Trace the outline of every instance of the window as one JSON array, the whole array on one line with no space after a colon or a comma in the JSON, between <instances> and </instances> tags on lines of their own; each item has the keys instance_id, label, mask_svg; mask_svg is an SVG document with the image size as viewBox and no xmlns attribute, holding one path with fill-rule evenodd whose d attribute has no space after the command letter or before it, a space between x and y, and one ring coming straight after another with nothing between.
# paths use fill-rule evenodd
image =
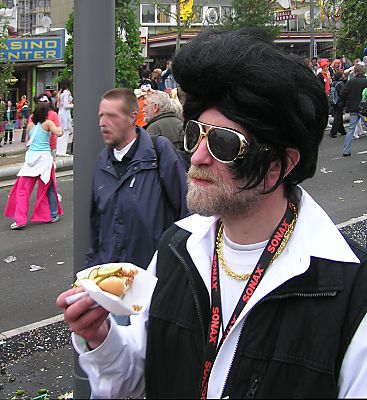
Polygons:
<instances>
[{"instance_id":1,"label":"window","mask_svg":"<svg viewBox=\"0 0 367 400\"><path fill-rule=\"evenodd\" d=\"M199 6L194 6L193 11L193 18L192 22L195 24L201 24L203 20L203 8Z\"/></svg>"},{"instance_id":2,"label":"window","mask_svg":"<svg viewBox=\"0 0 367 400\"><path fill-rule=\"evenodd\" d=\"M161 23L168 24L170 23L170 16L169 11L170 13L171 9L170 5L164 5L166 6L161 6L157 8L157 23Z\"/></svg>"},{"instance_id":3,"label":"window","mask_svg":"<svg viewBox=\"0 0 367 400\"><path fill-rule=\"evenodd\" d=\"M141 22L144 23L155 23L155 8L153 5L147 4L142 4L141 7Z\"/></svg>"},{"instance_id":4,"label":"window","mask_svg":"<svg viewBox=\"0 0 367 400\"><path fill-rule=\"evenodd\" d=\"M232 6L221 6L221 18L224 19L227 17L233 16L232 15L232 10L233 10Z\"/></svg>"}]
</instances>

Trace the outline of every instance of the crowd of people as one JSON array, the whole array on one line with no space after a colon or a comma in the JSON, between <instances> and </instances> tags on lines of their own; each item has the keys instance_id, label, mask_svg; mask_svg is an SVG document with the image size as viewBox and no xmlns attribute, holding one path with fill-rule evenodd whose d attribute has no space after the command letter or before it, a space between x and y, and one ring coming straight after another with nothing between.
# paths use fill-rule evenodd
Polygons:
<instances>
[{"instance_id":1,"label":"crowd of people","mask_svg":"<svg viewBox=\"0 0 367 400\"><path fill-rule=\"evenodd\" d=\"M329 111L333 118L329 135L332 139L339 133L346 136L344 142L342 155L345 157L351 156L352 152L352 141L361 137L367 135L367 113L365 109L365 104L367 97L367 79L366 75L367 59L367 47L363 53L363 58L358 58L351 61L345 57L337 58L331 62L327 59L322 59L312 58L308 64L312 71L317 76L327 95L329 100ZM347 133L344 127L344 120L343 116L345 112L349 113L349 124Z\"/></svg>"}]
</instances>

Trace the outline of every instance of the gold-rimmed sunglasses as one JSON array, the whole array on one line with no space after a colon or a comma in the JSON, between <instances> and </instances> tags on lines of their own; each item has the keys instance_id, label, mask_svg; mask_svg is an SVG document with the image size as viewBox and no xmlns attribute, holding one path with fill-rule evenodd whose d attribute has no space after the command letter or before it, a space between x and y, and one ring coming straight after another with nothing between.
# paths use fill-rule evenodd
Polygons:
<instances>
[{"instance_id":1,"label":"gold-rimmed sunglasses","mask_svg":"<svg viewBox=\"0 0 367 400\"><path fill-rule=\"evenodd\" d=\"M197 149L200 143L202 137L206 137L207 148L212 157L218 161L224 163L230 163L245 156L249 143L243 134L234 129L228 128L205 124L194 120L189 120L186 125L184 135L184 148L189 153L194 153ZM260 146L259 150L269 150L268 146ZM203 130L205 126L206 131Z\"/></svg>"}]
</instances>

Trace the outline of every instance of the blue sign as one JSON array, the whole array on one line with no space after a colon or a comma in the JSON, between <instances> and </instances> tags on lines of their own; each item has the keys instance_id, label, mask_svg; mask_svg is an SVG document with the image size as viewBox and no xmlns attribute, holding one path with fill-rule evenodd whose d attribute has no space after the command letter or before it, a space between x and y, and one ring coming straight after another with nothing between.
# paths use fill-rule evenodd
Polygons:
<instances>
[{"instance_id":1,"label":"blue sign","mask_svg":"<svg viewBox=\"0 0 367 400\"><path fill-rule=\"evenodd\" d=\"M64 49L63 42L63 37L53 37L23 38L15 38L7 39L3 46L0 49L0 61L21 62L48 61L59 60L63 58Z\"/></svg>"}]
</instances>

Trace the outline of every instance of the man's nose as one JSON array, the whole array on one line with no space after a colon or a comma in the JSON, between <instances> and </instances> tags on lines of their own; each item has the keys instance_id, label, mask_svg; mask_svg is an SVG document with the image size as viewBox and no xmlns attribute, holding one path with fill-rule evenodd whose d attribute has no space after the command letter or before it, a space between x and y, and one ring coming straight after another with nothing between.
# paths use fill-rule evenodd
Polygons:
<instances>
[{"instance_id":1,"label":"man's nose","mask_svg":"<svg viewBox=\"0 0 367 400\"><path fill-rule=\"evenodd\" d=\"M199 139L199 145L195 152L193 154L191 158L191 164L195 166L206 165L210 165L213 161L214 160L209 151L207 147L207 138L201 135Z\"/></svg>"}]
</instances>

